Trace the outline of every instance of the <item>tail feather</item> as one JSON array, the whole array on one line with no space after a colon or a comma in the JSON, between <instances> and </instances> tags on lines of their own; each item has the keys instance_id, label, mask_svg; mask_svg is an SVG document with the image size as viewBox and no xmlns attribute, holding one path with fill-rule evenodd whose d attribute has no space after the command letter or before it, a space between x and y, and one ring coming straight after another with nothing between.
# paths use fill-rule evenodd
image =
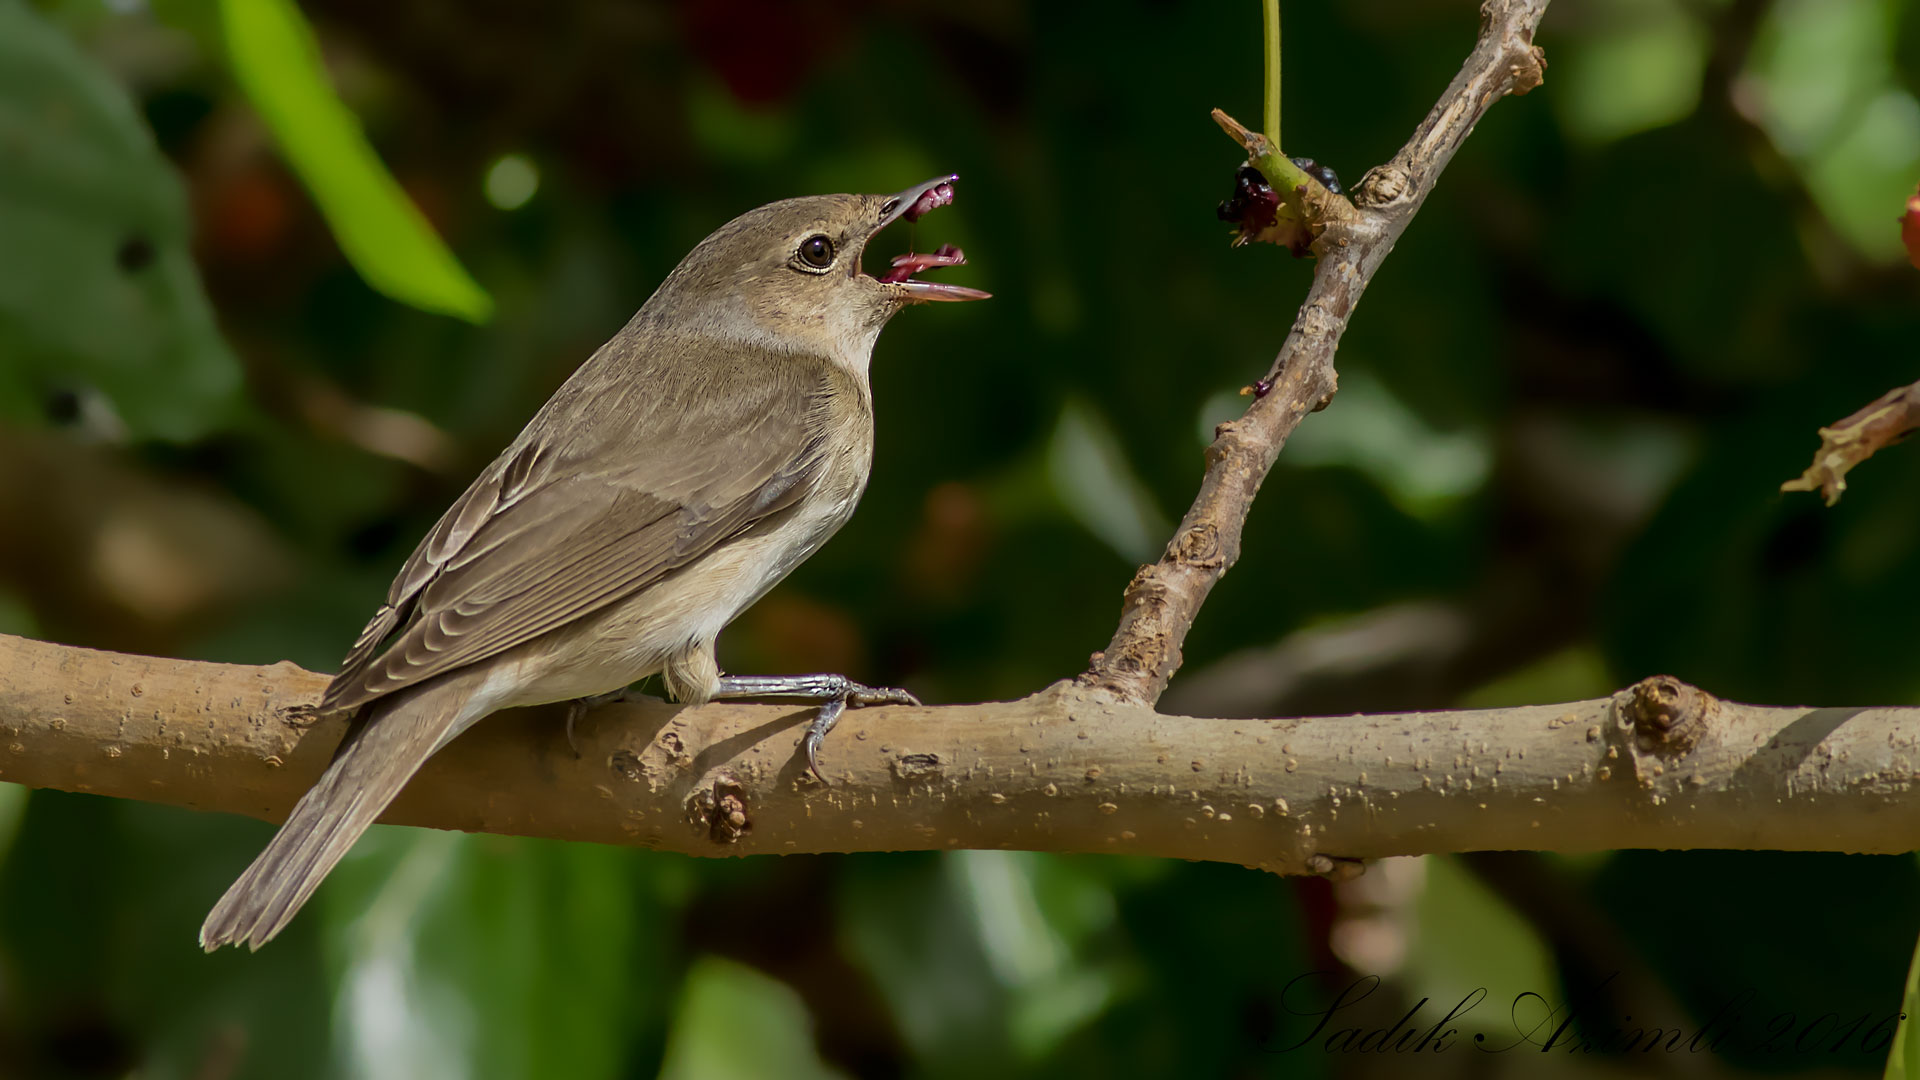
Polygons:
<instances>
[{"instance_id":1,"label":"tail feather","mask_svg":"<svg viewBox=\"0 0 1920 1080\"><path fill-rule=\"evenodd\" d=\"M199 943L209 952L227 944L242 944L257 950L286 926L330 871L392 801L428 757L472 722L466 680L455 678L376 702L367 721L349 736L326 771L298 803L269 844L213 908L201 930Z\"/></svg>"}]
</instances>

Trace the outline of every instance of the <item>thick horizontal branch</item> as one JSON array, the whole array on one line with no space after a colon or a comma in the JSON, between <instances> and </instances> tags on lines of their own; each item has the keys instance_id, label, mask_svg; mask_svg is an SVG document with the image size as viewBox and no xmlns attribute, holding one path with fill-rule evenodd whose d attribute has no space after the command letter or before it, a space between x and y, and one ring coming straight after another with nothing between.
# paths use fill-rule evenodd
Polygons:
<instances>
[{"instance_id":1,"label":"thick horizontal branch","mask_svg":"<svg viewBox=\"0 0 1920 1080\"><path fill-rule=\"evenodd\" d=\"M1900 852L1920 848L1920 709L1769 708L1728 704L1670 679L1650 679L1611 698L1514 709L1268 720L1214 720L1167 716L1063 683L1025 700L932 708L875 707L848 713L821 753L827 786L810 779L793 750L807 713L787 708L717 704L691 709L648 703L603 706L582 721L577 757L563 736L559 709L525 710L490 718L432 759L382 820L395 823L630 845L700 855L978 848L1145 854L1236 863L1282 872L1325 871L1336 859L1495 849L1733 848ZM326 677L286 664L260 668L117 655L0 636L0 780L280 819L324 767L342 730L338 722L299 728L285 718L290 707L316 700Z\"/></svg>"},{"instance_id":2,"label":"thick horizontal branch","mask_svg":"<svg viewBox=\"0 0 1920 1080\"><path fill-rule=\"evenodd\" d=\"M1364 177L1354 198L1359 214L1329 219L1313 247L1319 259L1311 288L1257 398L1241 419L1220 425L1208 451L1201 489L1159 562L1141 568L1124 592L1121 618L1110 644L1094 657L1078 683L1127 701L1148 704L1156 701L1180 665L1185 637L1212 588L1240 556L1243 527L1255 495L1291 433L1306 414L1326 405L1337 387L1333 359L1353 311L1374 275L1480 118L1503 96L1528 92L1542 81L1544 61L1531 39L1549 0L1485 0L1478 42L1456 77L1398 155Z\"/></svg>"}]
</instances>

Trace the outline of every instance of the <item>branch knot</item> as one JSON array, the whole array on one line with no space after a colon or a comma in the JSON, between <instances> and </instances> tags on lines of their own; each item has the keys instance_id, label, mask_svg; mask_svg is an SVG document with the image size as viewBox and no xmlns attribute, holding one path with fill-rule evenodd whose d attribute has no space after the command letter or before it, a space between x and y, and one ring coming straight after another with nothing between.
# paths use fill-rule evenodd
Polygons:
<instances>
[{"instance_id":1,"label":"branch knot","mask_svg":"<svg viewBox=\"0 0 1920 1080\"><path fill-rule=\"evenodd\" d=\"M1226 562L1219 543L1219 530L1212 521L1203 521L1189 528L1182 530L1175 542L1170 553L1175 561L1199 568L1212 569L1223 566Z\"/></svg>"},{"instance_id":2,"label":"branch knot","mask_svg":"<svg viewBox=\"0 0 1920 1080\"><path fill-rule=\"evenodd\" d=\"M730 772L723 771L716 776L711 787L701 789L690 801L690 816L708 826L710 839L719 844L731 844L739 842L753 827L748 813L747 788Z\"/></svg>"},{"instance_id":3,"label":"branch knot","mask_svg":"<svg viewBox=\"0 0 1920 1080\"><path fill-rule=\"evenodd\" d=\"M1626 691L1621 713L1631 726L1638 748L1663 756L1679 756L1692 750L1706 731L1718 707L1718 699L1671 676L1654 676L1636 683Z\"/></svg>"},{"instance_id":4,"label":"branch knot","mask_svg":"<svg viewBox=\"0 0 1920 1080\"><path fill-rule=\"evenodd\" d=\"M1393 161L1371 169L1362 177L1353 197L1355 204L1367 209L1382 209L1410 197L1413 189L1412 178L1408 170Z\"/></svg>"}]
</instances>

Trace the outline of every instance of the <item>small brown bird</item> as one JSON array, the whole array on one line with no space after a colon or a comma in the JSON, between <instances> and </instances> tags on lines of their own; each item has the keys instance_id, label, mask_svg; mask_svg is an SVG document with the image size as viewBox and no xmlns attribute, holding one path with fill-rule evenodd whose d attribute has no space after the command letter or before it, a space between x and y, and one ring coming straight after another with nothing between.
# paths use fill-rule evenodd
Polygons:
<instances>
[{"instance_id":1,"label":"small brown bird","mask_svg":"<svg viewBox=\"0 0 1920 1080\"><path fill-rule=\"evenodd\" d=\"M904 691L863 686L840 675L723 677L713 652L718 633L847 522L871 472L873 421L868 370L875 339L888 320L909 303L986 299L980 290L912 279L919 270L965 262L957 248L899 257L878 278L861 271L862 254L875 233L898 218L913 219L952 200L952 175L889 196L833 195L782 201L747 212L706 238L680 263L626 326L579 368L438 522L401 570L316 709L322 715L351 711L355 719L330 765L261 854L213 908L200 933L203 949L243 942L255 949L274 937L428 757L487 714L517 706L606 696L658 672L675 699L696 704L719 698L792 697L822 703L803 740L810 769L825 733L849 703L914 702Z\"/></svg>"}]
</instances>

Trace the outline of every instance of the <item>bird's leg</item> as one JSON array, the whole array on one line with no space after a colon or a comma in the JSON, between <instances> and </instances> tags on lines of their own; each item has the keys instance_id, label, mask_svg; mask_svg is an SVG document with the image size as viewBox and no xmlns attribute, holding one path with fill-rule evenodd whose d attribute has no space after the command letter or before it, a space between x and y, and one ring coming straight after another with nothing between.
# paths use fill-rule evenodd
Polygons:
<instances>
[{"instance_id":1,"label":"bird's leg","mask_svg":"<svg viewBox=\"0 0 1920 1080\"><path fill-rule=\"evenodd\" d=\"M920 702L911 694L901 689L865 686L836 673L792 676L723 676L712 698L717 699L767 698L797 698L821 703L803 738L803 745L809 769L818 780L825 781L817 766L816 754L825 737L849 705L901 704L918 706Z\"/></svg>"}]
</instances>

